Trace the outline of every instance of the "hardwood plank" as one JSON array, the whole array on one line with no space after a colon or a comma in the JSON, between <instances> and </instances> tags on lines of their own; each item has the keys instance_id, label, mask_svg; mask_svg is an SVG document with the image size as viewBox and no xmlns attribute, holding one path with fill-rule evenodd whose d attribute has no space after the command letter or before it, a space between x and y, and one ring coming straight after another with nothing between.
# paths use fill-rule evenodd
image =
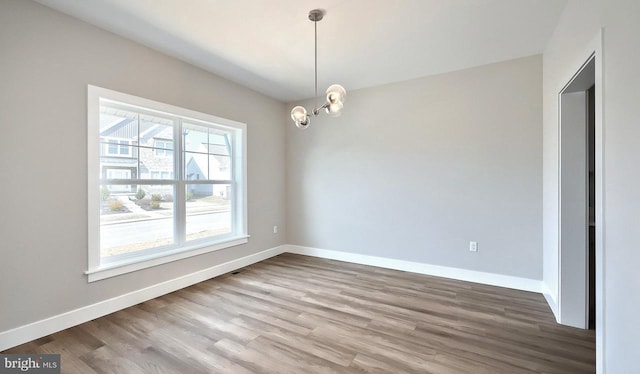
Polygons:
<instances>
[{"instance_id":1,"label":"hardwood plank","mask_svg":"<svg viewBox=\"0 0 640 374\"><path fill-rule=\"evenodd\" d=\"M284 254L244 268L236 274L227 274L11 349L2 353L61 353L62 372L69 373L299 373L470 373L474 374L595 373L595 332L557 325L542 295L533 293L441 278L291 254Z\"/></svg>"}]
</instances>

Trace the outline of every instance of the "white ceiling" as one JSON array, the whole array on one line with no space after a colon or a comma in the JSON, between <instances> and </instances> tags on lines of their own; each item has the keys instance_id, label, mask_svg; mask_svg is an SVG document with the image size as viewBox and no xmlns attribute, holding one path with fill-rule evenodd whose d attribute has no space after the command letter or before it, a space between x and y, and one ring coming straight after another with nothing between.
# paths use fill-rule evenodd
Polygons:
<instances>
[{"instance_id":1,"label":"white ceiling","mask_svg":"<svg viewBox=\"0 0 640 374\"><path fill-rule=\"evenodd\" d=\"M323 92L331 83L339 83L351 90L421 77L541 53L553 31L567 0L253 0L35 0L43 4L195 65L283 101L293 101L313 96L313 23L307 19L308 11L315 8L326 9L327 15L318 25L318 47L319 91Z\"/></svg>"}]
</instances>

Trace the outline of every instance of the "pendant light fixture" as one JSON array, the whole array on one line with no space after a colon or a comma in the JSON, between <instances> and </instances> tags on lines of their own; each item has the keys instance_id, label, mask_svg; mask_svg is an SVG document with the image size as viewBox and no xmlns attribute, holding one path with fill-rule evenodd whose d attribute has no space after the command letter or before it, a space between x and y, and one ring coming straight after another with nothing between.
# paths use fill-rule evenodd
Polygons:
<instances>
[{"instance_id":1,"label":"pendant light fixture","mask_svg":"<svg viewBox=\"0 0 640 374\"><path fill-rule=\"evenodd\" d=\"M318 115L323 108L327 114L334 117L339 116L343 107L344 102L346 98L346 91L340 84L332 84L326 91L326 102L321 107L316 106L312 111L313 117ZM317 22L323 19L325 12L320 9L314 9L309 12L308 19L314 22L314 26L315 62L315 77L314 82L316 100L318 96L317 91ZM298 128L305 129L310 125L310 116L305 108L301 106L295 106L291 112L291 117Z\"/></svg>"}]
</instances>

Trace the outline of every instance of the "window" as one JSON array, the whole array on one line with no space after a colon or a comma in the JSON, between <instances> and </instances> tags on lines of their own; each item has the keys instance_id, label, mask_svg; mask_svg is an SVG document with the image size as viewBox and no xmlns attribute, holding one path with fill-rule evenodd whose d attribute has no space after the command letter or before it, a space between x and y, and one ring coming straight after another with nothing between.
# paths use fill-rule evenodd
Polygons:
<instances>
[{"instance_id":1,"label":"window","mask_svg":"<svg viewBox=\"0 0 640 374\"><path fill-rule=\"evenodd\" d=\"M88 278L93 281L248 242L246 204L246 125L233 121L96 87L89 86L88 118L89 254Z\"/></svg>"},{"instance_id":2,"label":"window","mask_svg":"<svg viewBox=\"0 0 640 374\"><path fill-rule=\"evenodd\" d=\"M155 151L157 156L163 156L172 157L173 155L173 142L170 140L156 140L155 143Z\"/></svg>"},{"instance_id":3,"label":"window","mask_svg":"<svg viewBox=\"0 0 640 374\"><path fill-rule=\"evenodd\" d=\"M104 146L105 150L105 154L111 156L117 156L126 157L131 156L131 141L126 140L108 139L103 139L102 142Z\"/></svg>"}]
</instances>

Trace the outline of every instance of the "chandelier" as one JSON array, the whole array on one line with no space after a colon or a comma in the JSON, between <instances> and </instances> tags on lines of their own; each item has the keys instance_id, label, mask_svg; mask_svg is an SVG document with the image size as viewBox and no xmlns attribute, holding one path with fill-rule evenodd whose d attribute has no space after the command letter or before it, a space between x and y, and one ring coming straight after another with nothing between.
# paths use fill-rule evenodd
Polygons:
<instances>
[{"instance_id":1,"label":"chandelier","mask_svg":"<svg viewBox=\"0 0 640 374\"><path fill-rule=\"evenodd\" d=\"M346 98L346 91L340 84L333 84L325 91L326 101L321 107L316 105L312 112L313 116L319 115L320 111L324 109L327 114L333 117L339 116L343 107L344 102ZM309 12L308 19L314 22L315 66L315 77L314 81L315 93L315 98L317 99L317 51L317 22L323 19L325 12L320 9L314 9ZM310 116L307 111L303 106L295 106L291 112L291 117L298 128L305 129L310 125Z\"/></svg>"}]
</instances>

